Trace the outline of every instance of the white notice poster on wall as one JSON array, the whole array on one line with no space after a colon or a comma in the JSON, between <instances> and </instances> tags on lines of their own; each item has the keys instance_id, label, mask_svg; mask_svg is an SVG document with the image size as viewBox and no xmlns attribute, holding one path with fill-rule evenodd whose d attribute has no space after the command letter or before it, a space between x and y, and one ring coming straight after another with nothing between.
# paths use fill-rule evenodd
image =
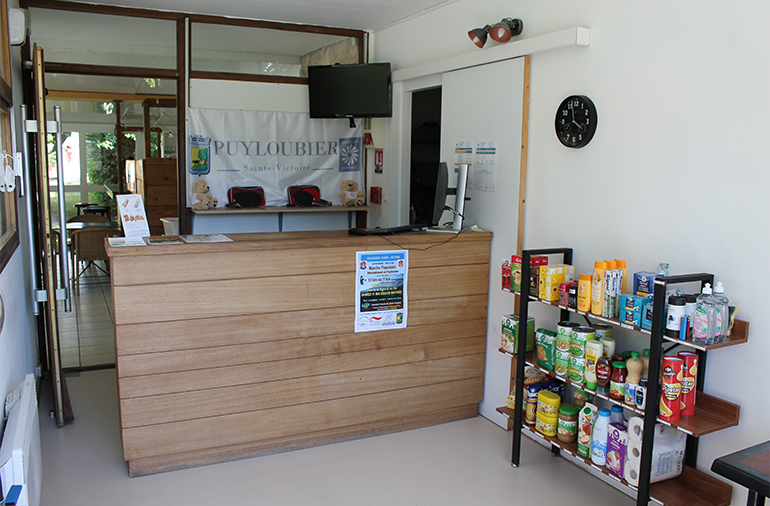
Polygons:
<instances>
[{"instance_id":1,"label":"white notice poster on wall","mask_svg":"<svg viewBox=\"0 0 770 506\"><path fill-rule=\"evenodd\" d=\"M455 139L454 173L458 173L458 166L461 164L466 164L471 165L473 162L473 155L474 141L466 139Z\"/></svg>"},{"instance_id":2,"label":"white notice poster on wall","mask_svg":"<svg viewBox=\"0 0 770 506\"><path fill-rule=\"evenodd\" d=\"M408 250L398 250L396 251L377 251L357 252L356 259L357 266L356 287L356 299L355 332L360 332L399 328L407 328L407 292Z\"/></svg>"},{"instance_id":3,"label":"white notice poster on wall","mask_svg":"<svg viewBox=\"0 0 770 506\"><path fill-rule=\"evenodd\" d=\"M473 190L492 192L496 191L496 173L497 157L496 140L477 140L473 165L472 164L473 172L471 179Z\"/></svg>"}]
</instances>

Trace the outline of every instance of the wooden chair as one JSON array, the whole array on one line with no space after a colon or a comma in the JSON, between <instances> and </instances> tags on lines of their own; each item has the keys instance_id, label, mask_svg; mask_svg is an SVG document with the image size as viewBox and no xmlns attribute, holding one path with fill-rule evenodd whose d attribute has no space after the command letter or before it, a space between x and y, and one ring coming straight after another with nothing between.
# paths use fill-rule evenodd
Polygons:
<instances>
[{"instance_id":1,"label":"wooden chair","mask_svg":"<svg viewBox=\"0 0 770 506\"><path fill-rule=\"evenodd\" d=\"M93 227L79 230L73 230L70 235L74 270L78 272L73 277L73 284L76 289L79 288L79 279L89 266L93 265L109 276L109 272L101 267L96 261L99 260L109 261L106 251L105 242L105 238L115 236L120 233L118 229L103 227ZM80 264L85 262L85 266L80 269Z\"/></svg>"}]
</instances>

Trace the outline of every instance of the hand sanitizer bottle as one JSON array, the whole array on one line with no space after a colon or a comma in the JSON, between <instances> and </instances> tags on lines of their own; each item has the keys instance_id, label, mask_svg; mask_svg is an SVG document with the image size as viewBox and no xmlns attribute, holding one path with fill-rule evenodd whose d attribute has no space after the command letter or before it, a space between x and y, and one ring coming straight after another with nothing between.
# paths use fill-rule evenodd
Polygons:
<instances>
[{"instance_id":1,"label":"hand sanitizer bottle","mask_svg":"<svg viewBox=\"0 0 770 506\"><path fill-rule=\"evenodd\" d=\"M697 344L709 346L713 344L714 340L716 325L716 314L717 300L713 297L710 283L706 283L702 291L701 295L698 296L693 318L693 342Z\"/></svg>"},{"instance_id":2,"label":"hand sanitizer bottle","mask_svg":"<svg viewBox=\"0 0 770 506\"><path fill-rule=\"evenodd\" d=\"M723 343L726 341L729 330L729 308L728 306L729 300L724 294L724 288L722 282L717 282L712 294L717 301L715 316L716 324L715 328L714 343Z\"/></svg>"}]
</instances>

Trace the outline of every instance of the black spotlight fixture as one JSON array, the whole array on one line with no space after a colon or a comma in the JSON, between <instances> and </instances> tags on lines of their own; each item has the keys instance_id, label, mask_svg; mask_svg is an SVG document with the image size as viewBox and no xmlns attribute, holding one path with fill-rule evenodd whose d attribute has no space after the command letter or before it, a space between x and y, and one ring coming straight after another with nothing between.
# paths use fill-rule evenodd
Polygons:
<instances>
[{"instance_id":1,"label":"black spotlight fixture","mask_svg":"<svg viewBox=\"0 0 770 506\"><path fill-rule=\"evenodd\" d=\"M523 22L519 19L505 18L493 26L489 31L489 36L495 41L499 43L504 43L509 41L511 37L519 35L522 31L523 27Z\"/></svg>"},{"instance_id":2,"label":"black spotlight fixture","mask_svg":"<svg viewBox=\"0 0 770 506\"><path fill-rule=\"evenodd\" d=\"M468 35L471 40L477 47L482 48L487 40L487 36L490 31L491 27L490 25L487 25L483 28L477 28L469 31Z\"/></svg>"}]
</instances>

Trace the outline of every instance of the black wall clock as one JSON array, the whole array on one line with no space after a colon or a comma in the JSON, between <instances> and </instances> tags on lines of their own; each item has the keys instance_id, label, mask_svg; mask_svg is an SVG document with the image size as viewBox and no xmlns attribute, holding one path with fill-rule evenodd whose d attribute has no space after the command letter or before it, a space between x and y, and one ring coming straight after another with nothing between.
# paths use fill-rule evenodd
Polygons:
<instances>
[{"instance_id":1,"label":"black wall clock","mask_svg":"<svg viewBox=\"0 0 770 506\"><path fill-rule=\"evenodd\" d=\"M597 114L596 109L593 103L587 96L581 95L574 95L567 98L562 102L557 110L555 120L555 128L558 139L563 145L573 148L582 148L590 142L594 135L597 125Z\"/></svg>"}]
</instances>

